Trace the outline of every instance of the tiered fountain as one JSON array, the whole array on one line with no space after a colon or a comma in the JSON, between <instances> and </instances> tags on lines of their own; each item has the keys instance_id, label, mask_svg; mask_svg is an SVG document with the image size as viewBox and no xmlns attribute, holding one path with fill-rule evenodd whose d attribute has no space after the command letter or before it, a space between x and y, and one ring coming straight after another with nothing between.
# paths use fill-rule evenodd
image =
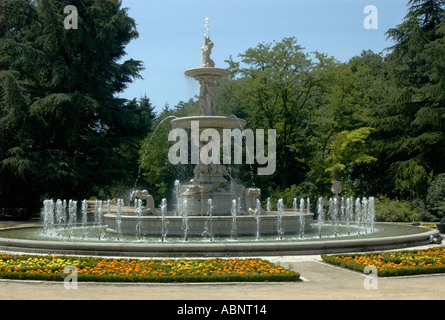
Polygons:
<instances>
[{"instance_id":1,"label":"tiered fountain","mask_svg":"<svg viewBox=\"0 0 445 320\"><path fill-rule=\"evenodd\" d=\"M168 218L168 236L184 236L184 240L191 236L200 236L209 232L207 226L212 225L212 236L230 236L235 228L237 235L254 235L258 238L262 235L277 234L276 213L263 210L259 204L260 190L253 188L246 188L230 179L224 165L211 163L207 164L200 162L194 167L194 177L187 183L180 185L177 181L176 210L162 214L155 210L153 200L146 191L135 193L136 198L141 198L148 201L148 205L143 209L142 217L137 217L131 208L124 209L120 219L116 219L116 213L106 214L104 217L108 232L134 234L135 226L138 222L143 235L159 235ZM209 36L207 29L202 50L202 67L186 70L185 75L193 78L200 83L199 104L203 115L178 118L171 120L172 128L191 129L193 124L199 126L199 135L205 129L216 129L222 137L223 129L244 129L247 121L231 116L217 116L216 92L215 87L219 80L230 75L230 71L215 67L215 63L210 57L212 49L214 45ZM291 233L303 232L301 225L307 232L311 227L313 215L309 210L290 211L282 215L281 222L284 232ZM200 150L204 145L203 141L191 138L192 143L198 140ZM234 203L239 210L234 213ZM119 229L116 222L120 223Z\"/></svg>"}]
</instances>

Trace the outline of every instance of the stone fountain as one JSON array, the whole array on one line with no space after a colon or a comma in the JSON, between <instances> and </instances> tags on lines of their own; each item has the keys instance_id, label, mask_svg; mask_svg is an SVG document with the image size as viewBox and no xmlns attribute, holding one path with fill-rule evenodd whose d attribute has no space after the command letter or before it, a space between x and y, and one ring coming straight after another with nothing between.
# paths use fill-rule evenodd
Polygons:
<instances>
[{"instance_id":1,"label":"stone fountain","mask_svg":"<svg viewBox=\"0 0 445 320\"><path fill-rule=\"evenodd\" d=\"M186 70L185 75L193 78L200 83L200 87L199 104L203 115L198 116L184 117L171 120L172 128L191 129L192 124L199 126L199 136L205 129L216 129L221 137L224 129L229 129L238 128L242 130L246 124L245 120L233 117L221 116L217 116L216 92L215 87L221 79L230 75L230 71L216 67L210 56L214 44L209 37L205 37L204 45L202 49L202 67ZM208 212L202 207L207 205L207 199L212 199L213 207L216 215L231 215L232 201L235 197L239 197L243 194L245 190L244 186L228 181L226 167L220 164L208 164L198 163L195 167L194 172L194 176L190 183L182 185L182 199L187 201L189 214L190 216L202 215L203 212ZM204 142L199 139L192 139L192 143L199 144L199 151L203 148ZM247 201L251 202L252 198Z\"/></svg>"},{"instance_id":2,"label":"stone fountain","mask_svg":"<svg viewBox=\"0 0 445 320\"><path fill-rule=\"evenodd\" d=\"M147 235L158 235L168 218L168 235L200 236L207 231L206 226L211 222L213 235L220 236L229 236L235 228L238 235L271 234L277 234L277 217L276 212L270 212L262 209L259 201L261 193L261 189L251 188L246 188L242 185L234 182L229 176L226 167L219 163L204 163L199 160L194 169L194 176L190 181L181 184L177 181L176 207L175 211L161 214L155 210L150 199L150 206L141 209L142 217L138 216L132 208L126 207L119 211L124 213L119 217L119 231L115 213L109 213L104 216L108 232L115 233L134 234L135 224L142 225L142 234ZM230 75L230 70L215 67L211 55L214 44L211 40L207 29L204 35L204 44L202 48L202 59L200 67L186 70L185 75L198 81L200 85L199 104L202 114L198 116L181 117L171 120L172 127L186 130L198 126L199 136L205 129L215 129L221 136L224 129L235 129L244 130L247 121L231 116L217 116L217 100L215 88L220 80ZM281 223L287 233L300 233L300 224L303 220L305 228L309 230L313 215L308 209L306 212L289 212L281 217ZM190 140L199 151L204 147L204 142L192 136ZM135 192L136 199L141 194L149 198L148 191ZM237 204L237 210L235 219L233 210L234 200Z\"/></svg>"}]
</instances>

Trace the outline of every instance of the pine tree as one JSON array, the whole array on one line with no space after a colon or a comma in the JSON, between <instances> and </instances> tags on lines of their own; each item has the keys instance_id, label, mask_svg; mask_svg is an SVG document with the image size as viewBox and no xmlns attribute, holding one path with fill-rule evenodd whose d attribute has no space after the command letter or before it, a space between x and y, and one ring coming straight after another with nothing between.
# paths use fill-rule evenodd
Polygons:
<instances>
[{"instance_id":1,"label":"pine tree","mask_svg":"<svg viewBox=\"0 0 445 320\"><path fill-rule=\"evenodd\" d=\"M118 0L0 0L0 156L0 205L5 206L38 206L43 197L76 198L90 196L93 192L113 183L120 184L128 180L133 173L127 172L128 158L124 157L122 149L132 141L142 138L146 132L132 132L137 122L144 118L148 128L150 119L135 115L139 120L130 123L127 117L135 111L130 103L116 97L142 71L142 62L131 59L121 62L125 54L125 46L138 36L133 20ZM65 15L64 8L69 5L75 5L78 11L78 29L65 29L64 24ZM139 122L136 127L143 127Z\"/></svg>"},{"instance_id":2,"label":"pine tree","mask_svg":"<svg viewBox=\"0 0 445 320\"><path fill-rule=\"evenodd\" d=\"M395 45L390 48L386 63L387 70L387 97L377 110L379 119L375 126L378 130L374 136L381 142L383 162L387 163L398 195L410 197L421 197L427 191L429 176L445 172L445 162L441 160L445 157L445 54L445 0L412 0L408 2L409 8L408 13L401 24L387 32L388 38L394 41ZM416 177L411 176L415 171Z\"/></svg>"}]
</instances>

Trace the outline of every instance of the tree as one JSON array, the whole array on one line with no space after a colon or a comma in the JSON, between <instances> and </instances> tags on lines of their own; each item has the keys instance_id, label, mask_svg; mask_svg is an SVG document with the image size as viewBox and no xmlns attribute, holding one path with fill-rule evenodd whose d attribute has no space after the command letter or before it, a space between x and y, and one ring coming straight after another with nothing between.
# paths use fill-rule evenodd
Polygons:
<instances>
[{"instance_id":1,"label":"tree","mask_svg":"<svg viewBox=\"0 0 445 320\"><path fill-rule=\"evenodd\" d=\"M310 136L312 143L311 147L314 151L311 161L311 168L318 184L328 186L334 169L332 165L333 157L336 152L333 147L340 147L338 139L342 140L346 138L345 133L362 133L363 128L369 127L369 121L373 118L372 110L369 106L371 100L369 88L375 77L370 71L367 60L374 60L374 54L365 51L360 57L356 57L345 63L333 61L325 66L321 72L321 85L318 106L312 111ZM335 165L343 173L346 166L342 164L341 168ZM332 169L326 171L327 167ZM348 169L353 167L348 165Z\"/></svg>"},{"instance_id":2,"label":"tree","mask_svg":"<svg viewBox=\"0 0 445 320\"><path fill-rule=\"evenodd\" d=\"M145 135L141 121L149 125L150 119L139 113L135 104L116 97L142 71L142 62L131 59L121 62L125 54L125 46L138 36L134 21L121 6L118 0L103 1L99 0L0 0L0 123L1 127L0 158L0 203L5 206L39 206L42 197L77 198L90 196L105 186L124 184L129 178L128 168L131 161L125 154L125 148L141 135ZM79 13L78 29L64 29L64 6L75 5ZM127 121L130 113L135 121Z\"/></svg>"},{"instance_id":3,"label":"tree","mask_svg":"<svg viewBox=\"0 0 445 320\"><path fill-rule=\"evenodd\" d=\"M330 176L325 170L331 166L328 159L333 153L329 147L344 132L355 132L361 128L367 128L374 115L370 106L372 97L370 88L376 77L373 67L382 65L382 57L371 52L366 52L347 63L340 63L333 58L318 52L306 54L295 38L286 38L279 42L260 44L239 55L241 61L234 61L232 57L227 61L234 76L221 84L219 95L222 112L247 119L247 127L254 129L265 129L269 128L277 130L277 173L271 177L255 177L256 183L267 194L272 194L276 190L301 190L309 186L312 190L318 188L318 193L330 192ZM350 168L365 165L365 161L356 161ZM361 154L371 155L371 150L360 150ZM242 181L249 181L247 174ZM249 167L243 172L250 173Z\"/></svg>"},{"instance_id":4,"label":"tree","mask_svg":"<svg viewBox=\"0 0 445 320\"><path fill-rule=\"evenodd\" d=\"M297 44L297 38L285 38L280 42L261 44L254 48L250 48L244 53L239 55L240 61L236 62L231 58L227 61L234 76L229 85L222 85L223 90L229 90L221 95L227 98L222 102L225 107L225 111L238 116L247 118L249 128L256 129L277 129L277 168L276 175L265 180L265 184L275 183L280 185L289 186L299 181L304 181L307 170L307 160L310 155L310 150L307 146L306 133L310 120L310 116L313 105L314 94L319 84L317 69L322 67L325 57L320 54L315 54L317 62L313 62L301 46Z\"/></svg>"},{"instance_id":5,"label":"tree","mask_svg":"<svg viewBox=\"0 0 445 320\"><path fill-rule=\"evenodd\" d=\"M426 204L429 210L435 217L439 218L445 218L445 174L442 173L436 176L436 177L432 182L429 187L428 192L426 199Z\"/></svg>"},{"instance_id":6,"label":"tree","mask_svg":"<svg viewBox=\"0 0 445 320\"><path fill-rule=\"evenodd\" d=\"M337 134L328 145L329 154L326 159L326 163L327 167L325 171L330 173L333 179L341 180L342 175L347 166L363 163L370 163L376 161L377 159L367 153L367 149L365 146L365 142L373 130L373 128L363 127L358 129L350 131L343 131Z\"/></svg>"},{"instance_id":7,"label":"tree","mask_svg":"<svg viewBox=\"0 0 445 320\"><path fill-rule=\"evenodd\" d=\"M409 188L416 191L411 196L423 196L427 190L427 182L410 186L410 178L404 172L414 171L423 176L422 181L431 173L434 175L445 172L445 161L437 161L445 157L445 78L444 67L445 53L444 49L445 39L445 2L441 0L410 0L408 13L401 24L387 32L388 38L394 41L395 45L389 49L389 54L386 61L390 91L384 103L378 105L378 120L375 124L376 130L375 137L381 144L381 150L385 150L383 157L389 168L388 173L396 183L396 190L400 191ZM424 186L419 189L420 184Z\"/></svg>"},{"instance_id":8,"label":"tree","mask_svg":"<svg viewBox=\"0 0 445 320\"><path fill-rule=\"evenodd\" d=\"M169 150L173 143L168 143L168 135L172 128L169 121L174 117L182 117L200 114L200 108L197 100L190 99L188 102L181 101L172 109L166 106L152 125L149 133L142 142L139 151L139 159L140 176L137 182L136 188L148 190L159 203L163 198L167 198L169 203L173 203L172 199L173 193L174 181L179 180L182 182L192 179L193 173L194 165L174 165L169 162L168 155Z\"/></svg>"}]
</instances>

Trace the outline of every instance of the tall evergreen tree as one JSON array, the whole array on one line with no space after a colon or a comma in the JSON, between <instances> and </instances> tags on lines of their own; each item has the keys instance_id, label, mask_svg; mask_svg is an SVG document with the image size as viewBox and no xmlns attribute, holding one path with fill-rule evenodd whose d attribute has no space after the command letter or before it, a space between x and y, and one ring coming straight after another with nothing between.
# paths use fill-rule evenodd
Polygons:
<instances>
[{"instance_id":1,"label":"tall evergreen tree","mask_svg":"<svg viewBox=\"0 0 445 320\"><path fill-rule=\"evenodd\" d=\"M132 60L121 61L125 54L125 46L138 36L133 20L118 0L0 0L0 205L5 206L23 206L38 205L42 197L78 197L89 196L103 186L121 183L129 179L128 162L120 148L147 133L133 130L141 125L136 122L150 120L134 113L134 105L116 97L135 77L139 77L143 62ZM72 4L78 9L78 29L65 29L64 22L66 15L63 8ZM140 120L128 122L129 114Z\"/></svg>"},{"instance_id":2,"label":"tall evergreen tree","mask_svg":"<svg viewBox=\"0 0 445 320\"><path fill-rule=\"evenodd\" d=\"M391 178L395 183L396 195L407 197L422 197L427 191L429 176L445 172L445 162L440 160L445 157L445 52L444 48L445 40L445 0L410 0L408 13L401 24L387 32L388 37L396 43L389 50L389 54L386 61L390 90L385 102L378 109L379 120L375 126L377 129L375 137L382 143L383 159L390 167Z\"/></svg>"}]
</instances>

